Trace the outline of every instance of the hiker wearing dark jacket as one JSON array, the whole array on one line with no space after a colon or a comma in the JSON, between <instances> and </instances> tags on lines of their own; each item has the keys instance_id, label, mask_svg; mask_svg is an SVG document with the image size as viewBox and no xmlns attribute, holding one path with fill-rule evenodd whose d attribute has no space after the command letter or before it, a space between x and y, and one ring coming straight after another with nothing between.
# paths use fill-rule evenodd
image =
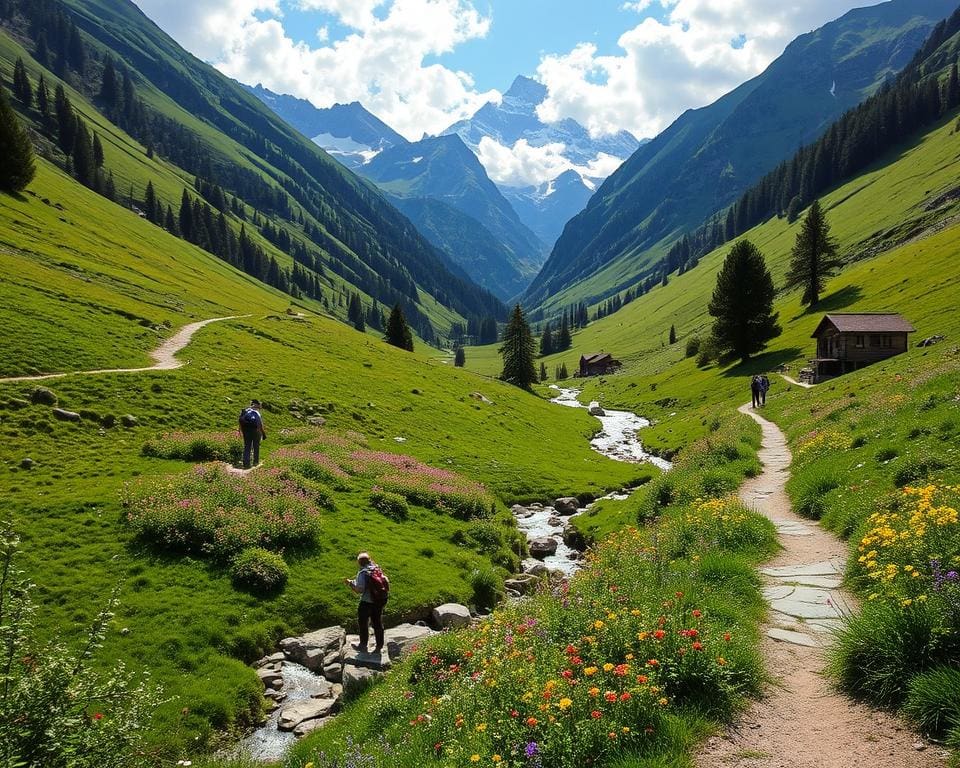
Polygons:
<instances>
[{"instance_id":1,"label":"hiker wearing dark jacket","mask_svg":"<svg viewBox=\"0 0 960 768\"><path fill-rule=\"evenodd\" d=\"M375 636L376 645L374 653L381 654L384 644L384 629L382 619L383 609L386 603L386 598L376 599L374 579L381 578L389 585L389 581L367 552L361 552L357 559L359 571L355 579L344 579L344 583L348 585L353 591L361 596L358 608L359 642L355 649L366 653L369 635L368 622L372 624Z\"/></svg>"},{"instance_id":2,"label":"hiker wearing dark jacket","mask_svg":"<svg viewBox=\"0 0 960 768\"><path fill-rule=\"evenodd\" d=\"M752 407L756 408L760 405L761 393L761 385L759 376L754 375L751 380Z\"/></svg>"},{"instance_id":3,"label":"hiker wearing dark jacket","mask_svg":"<svg viewBox=\"0 0 960 768\"><path fill-rule=\"evenodd\" d=\"M254 398L249 406L242 410L239 419L239 428L244 441L243 462L244 469L251 469L251 452L254 467L259 464L259 450L261 441L267 438L260 411L261 403Z\"/></svg>"}]
</instances>

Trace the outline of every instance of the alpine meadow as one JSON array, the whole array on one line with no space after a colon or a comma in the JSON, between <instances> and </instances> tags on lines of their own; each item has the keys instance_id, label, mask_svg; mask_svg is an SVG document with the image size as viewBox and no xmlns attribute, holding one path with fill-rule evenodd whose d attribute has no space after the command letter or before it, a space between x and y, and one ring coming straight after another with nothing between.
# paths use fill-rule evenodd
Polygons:
<instances>
[{"instance_id":1,"label":"alpine meadow","mask_svg":"<svg viewBox=\"0 0 960 768\"><path fill-rule=\"evenodd\" d=\"M395 0L371 3L114 0L0 0L0 576L0 762L9 767L392 768L499 766L506 768L939 767L960 766L960 8L955 0L872 0L785 6L764 0L605 4Z\"/></svg>"}]
</instances>

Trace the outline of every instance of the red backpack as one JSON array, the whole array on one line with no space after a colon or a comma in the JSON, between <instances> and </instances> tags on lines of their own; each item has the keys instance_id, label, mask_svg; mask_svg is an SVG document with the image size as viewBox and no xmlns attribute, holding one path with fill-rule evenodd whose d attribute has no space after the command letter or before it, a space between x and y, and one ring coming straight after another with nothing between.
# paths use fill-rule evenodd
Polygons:
<instances>
[{"instance_id":1,"label":"red backpack","mask_svg":"<svg viewBox=\"0 0 960 768\"><path fill-rule=\"evenodd\" d=\"M375 603L386 603L389 596L389 582L386 576L380 567L376 566L367 574L367 583L370 596Z\"/></svg>"}]
</instances>

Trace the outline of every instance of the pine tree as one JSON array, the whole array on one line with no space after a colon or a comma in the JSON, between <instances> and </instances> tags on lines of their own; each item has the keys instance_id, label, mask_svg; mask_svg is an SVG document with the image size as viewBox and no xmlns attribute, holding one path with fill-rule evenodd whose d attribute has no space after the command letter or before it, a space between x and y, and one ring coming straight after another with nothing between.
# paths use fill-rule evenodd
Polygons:
<instances>
[{"instance_id":1,"label":"pine tree","mask_svg":"<svg viewBox=\"0 0 960 768\"><path fill-rule=\"evenodd\" d=\"M466 360L465 351L463 347L458 345L455 350L454 363L455 367L464 367Z\"/></svg>"},{"instance_id":2,"label":"pine tree","mask_svg":"<svg viewBox=\"0 0 960 768\"><path fill-rule=\"evenodd\" d=\"M0 157L5 158L0 165L0 189L10 192L20 192L33 180L36 170L33 155L33 149L29 136L9 104L3 88L0 84Z\"/></svg>"},{"instance_id":3,"label":"pine tree","mask_svg":"<svg viewBox=\"0 0 960 768\"><path fill-rule=\"evenodd\" d=\"M534 365L535 347L534 339L525 318L521 307L518 303L514 309L504 331L502 344L498 351L503 359L503 368L501 379L522 388L528 388L538 380Z\"/></svg>"},{"instance_id":4,"label":"pine tree","mask_svg":"<svg viewBox=\"0 0 960 768\"><path fill-rule=\"evenodd\" d=\"M96 168L102 168L104 164L104 156L103 147L97 132L94 132L92 146L94 164Z\"/></svg>"},{"instance_id":5,"label":"pine tree","mask_svg":"<svg viewBox=\"0 0 960 768\"><path fill-rule=\"evenodd\" d=\"M76 120L70 100L66 95L62 84L58 84L55 93L55 109L57 121L59 146L65 154L70 154L73 148L76 129Z\"/></svg>"},{"instance_id":6,"label":"pine tree","mask_svg":"<svg viewBox=\"0 0 960 768\"><path fill-rule=\"evenodd\" d=\"M145 192L144 199L144 212L148 221L155 223L159 221L159 210L158 201L152 181L148 181Z\"/></svg>"},{"instance_id":7,"label":"pine tree","mask_svg":"<svg viewBox=\"0 0 960 768\"><path fill-rule=\"evenodd\" d=\"M399 303L394 306L386 325L386 329L384 338L386 342L396 347L412 352L414 348L413 336L411 331L407 324L400 304Z\"/></svg>"},{"instance_id":8,"label":"pine tree","mask_svg":"<svg viewBox=\"0 0 960 768\"><path fill-rule=\"evenodd\" d=\"M560 329L555 340L554 351L564 351L568 349L572 346L572 340L566 311L563 316L561 328Z\"/></svg>"},{"instance_id":9,"label":"pine tree","mask_svg":"<svg viewBox=\"0 0 960 768\"><path fill-rule=\"evenodd\" d=\"M807 305L814 305L818 302L827 277L841 265L837 257L837 245L830 233L829 225L818 200L813 202L802 225L793 249L790 266L786 280L786 288L803 287L802 302Z\"/></svg>"},{"instance_id":10,"label":"pine tree","mask_svg":"<svg viewBox=\"0 0 960 768\"><path fill-rule=\"evenodd\" d=\"M29 110L32 106L34 93L31 83L22 58L18 58L15 64L13 79L13 91L16 98L20 101L24 108Z\"/></svg>"},{"instance_id":11,"label":"pine tree","mask_svg":"<svg viewBox=\"0 0 960 768\"><path fill-rule=\"evenodd\" d=\"M50 94L43 74L41 74L37 89L37 105L41 118L45 121L49 120L50 112Z\"/></svg>"},{"instance_id":12,"label":"pine tree","mask_svg":"<svg viewBox=\"0 0 960 768\"><path fill-rule=\"evenodd\" d=\"M669 344L671 345L675 344L677 340L677 336L675 326L671 325L669 332Z\"/></svg>"},{"instance_id":13,"label":"pine tree","mask_svg":"<svg viewBox=\"0 0 960 768\"><path fill-rule=\"evenodd\" d=\"M541 382L548 381L548 374L546 366L544 362L540 362L540 375L539 377Z\"/></svg>"},{"instance_id":14,"label":"pine tree","mask_svg":"<svg viewBox=\"0 0 960 768\"><path fill-rule=\"evenodd\" d=\"M111 116L115 117L119 114L121 103L121 94L113 59L112 57L108 56L102 73L99 97L106 107L107 114Z\"/></svg>"},{"instance_id":15,"label":"pine tree","mask_svg":"<svg viewBox=\"0 0 960 768\"><path fill-rule=\"evenodd\" d=\"M46 31L41 29L38 35L35 48L34 57L41 66L48 69L50 68L50 53L46 35Z\"/></svg>"},{"instance_id":16,"label":"pine tree","mask_svg":"<svg viewBox=\"0 0 960 768\"><path fill-rule=\"evenodd\" d=\"M548 321L545 326L540 341L540 356L547 356L553 354L554 350L554 343L552 327L550 322Z\"/></svg>"},{"instance_id":17,"label":"pine tree","mask_svg":"<svg viewBox=\"0 0 960 768\"><path fill-rule=\"evenodd\" d=\"M777 315L773 310L774 289L772 279L761 252L748 240L741 240L734 245L726 257L718 277L708 309L710 315L715 318L712 333L720 352L729 352L744 361L752 354L763 349L768 341L782 333L776 321Z\"/></svg>"},{"instance_id":18,"label":"pine tree","mask_svg":"<svg viewBox=\"0 0 960 768\"><path fill-rule=\"evenodd\" d=\"M112 201L116 202L116 188L112 170L111 170L108 175L104 185L103 186L103 196Z\"/></svg>"},{"instance_id":19,"label":"pine tree","mask_svg":"<svg viewBox=\"0 0 960 768\"><path fill-rule=\"evenodd\" d=\"M74 142L71 154L74 170L77 180L84 185L92 188L95 182L96 174L96 167L94 163L92 142L86 125L80 118L75 118Z\"/></svg>"}]
</instances>

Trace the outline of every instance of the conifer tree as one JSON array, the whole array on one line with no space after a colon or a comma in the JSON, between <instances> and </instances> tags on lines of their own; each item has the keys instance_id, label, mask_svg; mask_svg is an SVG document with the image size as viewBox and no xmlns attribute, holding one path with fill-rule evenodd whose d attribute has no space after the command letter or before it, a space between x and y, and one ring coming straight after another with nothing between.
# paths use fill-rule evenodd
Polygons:
<instances>
[{"instance_id":1,"label":"conifer tree","mask_svg":"<svg viewBox=\"0 0 960 768\"><path fill-rule=\"evenodd\" d=\"M104 154L102 145L98 133L94 131L93 136L92 147L94 164L96 168L102 168L104 164Z\"/></svg>"},{"instance_id":2,"label":"conifer tree","mask_svg":"<svg viewBox=\"0 0 960 768\"><path fill-rule=\"evenodd\" d=\"M407 324L400 304L398 302L393 308L386 324L385 334L384 338L386 342L396 347L413 352L414 346L412 332Z\"/></svg>"},{"instance_id":3,"label":"conifer tree","mask_svg":"<svg viewBox=\"0 0 960 768\"><path fill-rule=\"evenodd\" d=\"M748 240L741 240L732 247L723 264L708 308L709 314L715 318L712 333L719 352L728 352L745 361L753 354L763 349L769 340L779 335L781 330L776 321L777 315L773 310L774 289L772 279L761 252Z\"/></svg>"},{"instance_id":4,"label":"conifer tree","mask_svg":"<svg viewBox=\"0 0 960 768\"><path fill-rule=\"evenodd\" d=\"M535 344L530 328L526 321L521 305L517 304L514 309L504 331L502 345L498 350L503 360L503 368L501 379L522 388L528 388L537 381L537 374L534 366Z\"/></svg>"},{"instance_id":5,"label":"conifer tree","mask_svg":"<svg viewBox=\"0 0 960 768\"><path fill-rule=\"evenodd\" d=\"M74 142L71 154L75 174L78 181L88 187L94 187L96 175L96 168L94 163L92 143L89 132L84 122L75 117Z\"/></svg>"},{"instance_id":6,"label":"conifer tree","mask_svg":"<svg viewBox=\"0 0 960 768\"><path fill-rule=\"evenodd\" d=\"M816 305L825 286L826 278L836 270L840 263L837 257L837 245L831 235L829 225L818 200L813 202L802 225L793 249L790 265L786 280L786 288L803 287L802 302L807 305Z\"/></svg>"},{"instance_id":7,"label":"conifer tree","mask_svg":"<svg viewBox=\"0 0 960 768\"><path fill-rule=\"evenodd\" d=\"M41 118L45 121L49 120L50 112L50 94L43 74L42 74L38 83L37 92L37 105Z\"/></svg>"},{"instance_id":8,"label":"conifer tree","mask_svg":"<svg viewBox=\"0 0 960 768\"><path fill-rule=\"evenodd\" d=\"M113 59L112 57L108 56L105 63L101 78L101 84L99 93L99 97L107 108L107 114L115 117L119 114L121 103L121 94Z\"/></svg>"},{"instance_id":9,"label":"conifer tree","mask_svg":"<svg viewBox=\"0 0 960 768\"><path fill-rule=\"evenodd\" d=\"M548 381L548 374L547 369L545 363L541 361L540 366L540 375L539 377L541 382Z\"/></svg>"},{"instance_id":10,"label":"conifer tree","mask_svg":"<svg viewBox=\"0 0 960 768\"><path fill-rule=\"evenodd\" d=\"M675 344L677 340L677 336L675 326L671 325L669 332L669 344L671 345Z\"/></svg>"},{"instance_id":11,"label":"conifer tree","mask_svg":"<svg viewBox=\"0 0 960 768\"><path fill-rule=\"evenodd\" d=\"M553 354L554 350L554 343L552 327L550 322L548 321L545 325L540 341L540 356L547 356Z\"/></svg>"},{"instance_id":12,"label":"conifer tree","mask_svg":"<svg viewBox=\"0 0 960 768\"><path fill-rule=\"evenodd\" d=\"M10 192L20 192L33 180L36 170L33 155L33 149L29 136L9 104L3 88L0 84L0 157L4 158L0 165L0 189Z\"/></svg>"},{"instance_id":13,"label":"conifer tree","mask_svg":"<svg viewBox=\"0 0 960 768\"><path fill-rule=\"evenodd\" d=\"M455 352L454 363L455 367L464 367L466 359L464 347L457 345Z\"/></svg>"},{"instance_id":14,"label":"conifer tree","mask_svg":"<svg viewBox=\"0 0 960 768\"><path fill-rule=\"evenodd\" d=\"M41 66L48 69L50 68L50 54L46 31L41 29L38 35L35 48L34 57Z\"/></svg>"},{"instance_id":15,"label":"conifer tree","mask_svg":"<svg viewBox=\"0 0 960 768\"><path fill-rule=\"evenodd\" d=\"M29 110L32 106L34 93L31 83L22 58L18 58L14 66L13 83L13 91L16 98L20 101L24 108Z\"/></svg>"},{"instance_id":16,"label":"conifer tree","mask_svg":"<svg viewBox=\"0 0 960 768\"><path fill-rule=\"evenodd\" d=\"M59 146L66 154L70 154L73 148L76 129L76 119L69 99L66 95L62 84L58 84L55 93L55 109L57 121Z\"/></svg>"},{"instance_id":17,"label":"conifer tree","mask_svg":"<svg viewBox=\"0 0 960 768\"><path fill-rule=\"evenodd\" d=\"M152 181L148 181L145 192L144 201L144 212L148 221L155 223L159 220L158 202Z\"/></svg>"},{"instance_id":18,"label":"conifer tree","mask_svg":"<svg viewBox=\"0 0 960 768\"><path fill-rule=\"evenodd\" d=\"M555 342L555 351L564 351L568 349L572 346L572 341L567 314L565 312L563 316L561 327L557 335Z\"/></svg>"}]
</instances>

